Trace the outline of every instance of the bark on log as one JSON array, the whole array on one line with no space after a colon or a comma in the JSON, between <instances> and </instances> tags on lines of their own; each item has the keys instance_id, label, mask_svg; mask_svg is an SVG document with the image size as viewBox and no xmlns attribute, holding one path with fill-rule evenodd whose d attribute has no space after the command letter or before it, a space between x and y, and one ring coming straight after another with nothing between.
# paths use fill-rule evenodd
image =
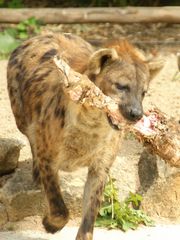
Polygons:
<instances>
[{"instance_id":1,"label":"bark on log","mask_svg":"<svg viewBox=\"0 0 180 240\"><path fill-rule=\"evenodd\" d=\"M120 114L118 108L118 104L114 100L107 96L103 94L101 90L92 82L88 78L86 75L82 75L74 71L59 57L55 57L54 61L60 74L60 80L64 87L65 94L68 94L71 99L79 104L85 104L95 108L98 108L107 113L111 118L112 122L120 128L125 127L132 131L138 139L154 153L158 155L168 163L172 166L176 167L180 167L180 130L179 126L175 124L175 122L168 120L164 114L159 111L160 110L155 109L148 114L148 117L144 116L144 118L135 125L130 125Z\"/></svg>"},{"instance_id":2,"label":"bark on log","mask_svg":"<svg viewBox=\"0 0 180 240\"><path fill-rule=\"evenodd\" d=\"M34 17L41 20L45 23L96 23L100 22L123 23L130 23L141 22L146 23L150 22L154 23L157 22L180 23L180 7L126 7L124 8L113 7L109 8L32 8L12 9L0 8L0 23L17 23L26 19L30 17Z\"/></svg>"}]
</instances>

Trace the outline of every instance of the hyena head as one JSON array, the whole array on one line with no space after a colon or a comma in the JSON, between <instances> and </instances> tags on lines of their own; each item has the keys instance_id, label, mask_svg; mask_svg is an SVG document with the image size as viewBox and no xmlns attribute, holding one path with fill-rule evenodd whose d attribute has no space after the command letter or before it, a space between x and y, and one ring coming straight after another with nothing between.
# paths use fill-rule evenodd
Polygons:
<instances>
[{"instance_id":1,"label":"hyena head","mask_svg":"<svg viewBox=\"0 0 180 240\"><path fill-rule=\"evenodd\" d=\"M124 118L130 121L134 122L140 119L143 114L143 110L142 103L144 96L147 91L148 87L151 77L151 70L149 66L155 65L147 63L142 53L135 48L126 41L119 41L112 45L108 46L108 48L101 49L95 52L90 59L87 74L92 81L107 95L118 101L119 105L119 109ZM152 69L156 72L156 66ZM162 67L157 65L159 70Z\"/></svg>"}]
</instances>

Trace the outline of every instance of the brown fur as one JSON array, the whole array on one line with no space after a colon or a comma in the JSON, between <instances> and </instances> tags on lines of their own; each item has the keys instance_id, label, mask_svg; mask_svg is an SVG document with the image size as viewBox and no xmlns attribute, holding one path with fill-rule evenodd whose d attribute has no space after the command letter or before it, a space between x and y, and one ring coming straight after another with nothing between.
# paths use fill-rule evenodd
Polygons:
<instances>
[{"instance_id":1,"label":"brown fur","mask_svg":"<svg viewBox=\"0 0 180 240\"><path fill-rule=\"evenodd\" d=\"M72 171L80 167L88 167L89 170L84 192L83 205L83 216L76 240L91 240L92 238L94 223L100 206L102 194L107 174L118 152L122 131L116 131L112 123L108 121L106 114L98 110L79 105L71 101L64 93L60 81L61 77L54 64L52 58L57 54L67 61L73 69L82 73L86 70L86 73L106 94L119 99L120 105L120 110L126 118L130 118L128 114L128 107L132 108L132 105L141 104L143 97L143 92L147 90L149 73L147 65L134 54L133 47L127 44L115 46L97 51L93 54L93 49L90 45L80 38L73 35L52 34L36 37L25 42L12 53L9 61L7 74L8 80L8 89L12 108L19 130L28 137L32 150L34 166L33 174L36 181L41 181L49 204L49 209L43 221L46 230L50 232L55 232L63 227L68 221L69 214L63 199L58 182L58 170L68 171ZM124 89L118 89L118 84L122 84L129 85L130 90Z\"/></svg>"}]
</instances>

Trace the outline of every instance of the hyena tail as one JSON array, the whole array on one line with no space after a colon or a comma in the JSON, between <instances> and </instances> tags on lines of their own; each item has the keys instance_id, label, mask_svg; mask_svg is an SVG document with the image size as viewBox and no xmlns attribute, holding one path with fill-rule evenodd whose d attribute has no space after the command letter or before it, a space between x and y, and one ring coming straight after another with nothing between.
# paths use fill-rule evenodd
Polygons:
<instances>
[{"instance_id":1,"label":"hyena tail","mask_svg":"<svg viewBox=\"0 0 180 240\"><path fill-rule=\"evenodd\" d=\"M10 101L12 110L13 113L15 118L16 124L19 130L24 134L25 134L26 124L25 117L23 109L23 105L22 100L20 88L20 80L18 76L21 74L21 69L17 63L16 58L14 59L12 55L11 56L8 63L7 72L7 84Z\"/></svg>"}]
</instances>

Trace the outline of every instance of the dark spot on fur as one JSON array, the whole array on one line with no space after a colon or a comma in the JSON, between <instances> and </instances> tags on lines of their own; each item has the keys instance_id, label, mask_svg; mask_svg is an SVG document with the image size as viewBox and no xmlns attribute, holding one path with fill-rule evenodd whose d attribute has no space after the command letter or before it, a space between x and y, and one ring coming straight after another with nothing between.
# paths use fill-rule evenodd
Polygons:
<instances>
[{"instance_id":1,"label":"dark spot on fur","mask_svg":"<svg viewBox=\"0 0 180 240\"><path fill-rule=\"evenodd\" d=\"M9 88L9 94L11 98L13 95L13 88Z\"/></svg>"},{"instance_id":2,"label":"dark spot on fur","mask_svg":"<svg viewBox=\"0 0 180 240\"><path fill-rule=\"evenodd\" d=\"M48 191L49 191L51 195L56 195L56 188L53 181L49 181L52 180L52 176L50 176L49 180ZM46 178L48 177L47 175Z\"/></svg>"},{"instance_id":3,"label":"dark spot on fur","mask_svg":"<svg viewBox=\"0 0 180 240\"><path fill-rule=\"evenodd\" d=\"M30 79L26 81L23 88L24 92L28 91L27 90L31 85L31 79Z\"/></svg>"},{"instance_id":4,"label":"dark spot on fur","mask_svg":"<svg viewBox=\"0 0 180 240\"><path fill-rule=\"evenodd\" d=\"M57 50L53 48L53 49L50 50L43 54L43 55L40 59L40 63L45 63L43 62L47 61L57 54Z\"/></svg>"},{"instance_id":5,"label":"dark spot on fur","mask_svg":"<svg viewBox=\"0 0 180 240\"><path fill-rule=\"evenodd\" d=\"M13 67L13 66L18 64L18 62L17 58L11 58L8 65L10 66L8 67Z\"/></svg>"},{"instance_id":6,"label":"dark spot on fur","mask_svg":"<svg viewBox=\"0 0 180 240\"><path fill-rule=\"evenodd\" d=\"M57 216L64 217L64 219L68 218L69 214L68 209L67 209L63 199L60 192L59 193L59 188L58 191L54 192L53 196L52 194L51 196L49 200L50 200L51 210L51 214L57 217Z\"/></svg>"},{"instance_id":7,"label":"dark spot on fur","mask_svg":"<svg viewBox=\"0 0 180 240\"><path fill-rule=\"evenodd\" d=\"M50 171L50 168L48 164L47 165L46 163L45 168L47 172Z\"/></svg>"},{"instance_id":8,"label":"dark spot on fur","mask_svg":"<svg viewBox=\"0 0 180 240\"><path fill-rule=\"evenodd\" d=\"M63 201L62 203L61 200L57 197L59 196L53 196L53 198L51 198L51 202L57 209L62 210L63 210L64 205Z\"/></svg>"},{"instance_id":9,"label":"dark spot on fur","mask_svg":"<svg viewBox=\"0 0 180 240\"><path fill-rule=\"evenodd\" d=\"M62 118L63 119L65 115L65 111L64 107L60 108L58 105L55 110L54 114L56 118Z\"/></svg>"},{"instance_id":10,"label":"dark spot on fur","mask_svg":"<svg viewBox=\"0 0 180 240\"><path fill-rule=\"evenodd\" d=\"M95 82L96 78L96 75L95 74L91 74L88 76L91 81L94 82Z\"/></svg>"},{"instance_id":11,"label":"dark spot on fur","mask_svg":"<svg viewBox=\"0 0 180 240\"><path fill-rule=\"evenodd\" d=\"M10 60L11 62L11 59L15 58L17 55L20 55L18 54L22 51L22 47L20 46L18 47L13 51L11 55Z\"/></svg>"},{"instance_id":12,"label":"dark spot on fur","mask_svg":"<svg viewBox=\"0 0 180 240\"><path fill-rule=\"evenodd\" d=\"M63 128L65 124L64 118L63 120L62 118L61 124L61 128Z\"/></svg>"},{"instance_id":13,"label":"dark spot on fur","mask_svg":"<svg viewBox=\"0 0 180 240\"><path fill-rule=\"evenodd\" d=\"M36 91L35 95L36 97L40 97L42 95L48 90L48 86L50 86L46 83L44 83L40 86L42 87Z\"/></svg>"},{"instance_id":14,"label":"dark spot on fur","mask_svg":"<svg viewBox=\"0 0 180 240\"><path fill-rule=\"evenodd\" d=\"M36 165L36 167L33 166L33 179L35 183L39 184L40 182L40 176L39 169Z\"/></svg>"},{"instance_id":15,"label":"dark spot on fur","mask_svg":"<svg viewBox=\"0 0 180 240\"><path fill-rule=\"evenodd\" d=\"M14 98L11 100L11 104L14 105L15 105L16 101ZM21 118L20 115L19 118Z\"/></svg>"},{"instance_id":16,"label":"dark spot on fur","mask_svg":"<svg viewBox=\"0 0 180 240\"><path fill-rule=\"evenodd\" d=\"M31 86L33 82L39 82L44 80L44 78L45 78L49 75L52 70L50 70L52 69L48 70L44 73L37 76L34 74L28 79L26 81L24 85L23 90L25 91ZM24 73L23 72L22 77L21 74L21 73L18 74L21 76L21 78L24 77Z\"/></svg>"},{"instance_id":17,"label":"dark spot on fur","mask_svg":"<svg viewBox=\"0 0 180 240\"><path fill-rule=\"evenodd\" d=\"M46 179L48 183L51 181L52 176L50 175L46 175ZM45 170L48 171L50 170L49 167L45 166Z\"/></svg>"},{"instance_id":18,"label":"dark spot on fur","mask_svg":"<svg viewBox=\"0 0 180 240\"><path fill-rule=\"evenodd\" d=\"M100 189L97 189L96 191L96 195L99 195L100 193Z\"/></svg>"},{"instance_id":19,"label":"dark spot on fur","mask_svg":"<svg viewBox=\"0 0 180 240\"><path fill-rule=\"evenodd\" d=\"M55 85L51 86L51 89L53 93L57 91L58 89L59 91L59 84L53 84Z\"/></svg>"},{"instance_id":20,"label":"dark spot on fur","mask_svg":"<svg viewBox=\"0 0 180 240\"><path fill-rule=\"evenodd\" d=\"M31 43L32 42L28 42L24 44L21 46L21 48L22 50L28 47Z\"/></svg>"},{"instance_id":21,"label":"dark spot on fur","mask_svg":"<svg viewBox=\"0 0 180 240\"><path fill-rule=\"evenodd\" d=\"M63 119L65 115L65 111L64 106L61 111L61 116Z\"/></svg>"},{"instance_id":22,"label":"dark spot on fur","mask_svg":"<svg viewBox=\"0 0 180 240\"><path fill-rule=\"evenodd\" d=\"M30 58L34 58L36 55L34 52L30 57Z\"/></svg>"},{"instance_id":23,"label":"dark spot on fur","mask_svg":"<svg viewBox=\"0 0 180 240\"><path fill-rule=\"evenodd\" d=\"M12 53L10 58L10 62L14 60L12 59L15 59L17 55L18 55L22 52L21 51L28 47L31 43L32 42L28 42L16 48Z\"/></svg>"},{"instance_id":24,"label":"dark spot on fur","mask_svg":"<svg viewBox=\"0 0 180 240\"><path fill-rule=\"evenodd\" d=\"M44 115L46 116L54 100L54 95L49 101L44 111Z\"/></svg>"},{"instance_id":25,"label":"dark spot on fur","mask_svg":"<svg viewBox=\"0 0 180 240\"><path fill-rule=\"evenodd\" d=\"M36 76L37 75L33 76L32 75L32 80L30 81L36 81L36 82L44 80L44 78L45 78L50 74L52 70L50 69L45 72Z\"/></svg>"},{"instance_id":26,"label":"dark spot on fur","mask_svg":"<svg viewBox=\"0 0 180 240\"><path fill-rule=\"evenodd\" d=\"M19 70L16 75L16 80L19 82L21 82L25 76L26 74L26 69L25 68L21 66L19 69Z\"/></svg>"},{"instance_id":27,"label":"dark spot on fur","mask_svg":"<svg viewBox=\"0 0 180 240\"><path fill-rule=\"evenodd\" d=\"M44 128L45 128L46 123L44 119L41 124L43 129Z\"/></svg>"},{"instance_id":28,"label":"dark spot on fur","mask_svg":"<svg viewBox=\"0 0 180 240\"><path fill-rule=\"evenodd\" d=\"M42 107L40 102L38 102L35 106L35 110L38 115L40 115L41 111L41 109Z\"/></svg>"},{"instance_id":29,"label":"dark spot on fur","mask_svg":"<svg viewBox=\"0 0 180 240\"><path fill-rule=\"evenodd\" d=\"M39 97L45 92L41 89L40 89L36 91L35 94L36 97Z\"/></svg>"}]
</instances>

